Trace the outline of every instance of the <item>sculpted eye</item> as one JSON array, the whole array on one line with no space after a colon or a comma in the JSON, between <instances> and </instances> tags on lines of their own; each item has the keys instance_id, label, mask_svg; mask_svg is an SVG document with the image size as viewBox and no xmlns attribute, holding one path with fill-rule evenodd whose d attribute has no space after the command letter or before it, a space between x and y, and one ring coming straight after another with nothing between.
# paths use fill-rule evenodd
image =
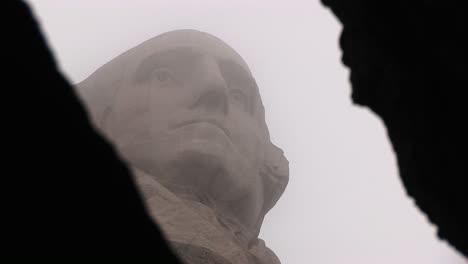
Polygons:
<instances>
[{"instance_id":1,"label":"sculpted eye","mask_svg":"<svg viewBox=\"0 0 468 264\"><path fill-rule=\"evenodd\" d=\"M231 90L229 96L230 102L235 105L241 108L245 111L248 111L248 99L244 92L240 90L236 89L237 90Z\"/></svg>"},{"instance_id":2,"label":"sculpted eye","mask_svg":"<svg viewBox=\"0 0 468 264\"><path fill-rule=\"evenodd\" d=\"M151 79L152 83L160 85L163 85L168 84L173 81L172 73L167 69L163 68L159 68L161 69L156 69L152 72L151 77Z\"/></svg>"}]
</instances>

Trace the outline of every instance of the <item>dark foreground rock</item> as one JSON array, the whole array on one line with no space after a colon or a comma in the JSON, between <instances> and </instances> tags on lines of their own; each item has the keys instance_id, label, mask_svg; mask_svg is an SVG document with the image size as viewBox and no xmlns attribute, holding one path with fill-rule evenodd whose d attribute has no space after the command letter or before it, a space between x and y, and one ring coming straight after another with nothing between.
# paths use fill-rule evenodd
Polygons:
<instances>
[{"instance_id":1,"label":"dark foreground rock","mask_svg":"<svg viewBox=\"0 0 468 264\"><path fill-rule=\"evenodd\" d=\"M333 12L343 24L343 30L340 41L343 52L343 61L351 70L352 96L355 103L368 107L381 117L384 122L398 160L400 175L408 194L414 199L417 205L438 228L439 237L446 240L466 256L468 256L468 195L467 148L468 132L465 126L467 113L465 97L467 60L465 34L467 27L465 9L460 3L454 4L450 1L424 1L424 3L408 1L336 0L322 0Z\"/></svg>"},{"instance_id":2,"label":"dark foreground rock","mask_svg":"<svg viewBox=\"0 0 468 264\"><path fill-rule=\"evenodd\" d=\"M83 107L76 97L72 88L60 73L29 9L22 1L2 0L0 21L2 28L1 50L2 96L2 152L1 181L0 255L89 256L149 256L139 262L174 264L179 263L172 254L158 229L147 214L128 169L111 147L91 126Z\"/></svg>"}]
</instances>

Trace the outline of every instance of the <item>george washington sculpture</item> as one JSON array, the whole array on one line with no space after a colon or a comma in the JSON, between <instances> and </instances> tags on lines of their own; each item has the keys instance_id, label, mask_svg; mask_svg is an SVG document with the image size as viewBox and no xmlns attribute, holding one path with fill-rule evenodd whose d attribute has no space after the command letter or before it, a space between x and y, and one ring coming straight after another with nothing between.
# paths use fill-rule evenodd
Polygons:
<instances>
[{"instance_id":1,"label":"george washington sculpture","mask_svg":"<svg viewBox=\"0 0 468 264\"><path fill-rule=\"evenodd\" d=\"M275 255L258 236L264 216L275 204L283 192L288 182L288 163L281 150L271 143L265 120L264 109L256 83L243 59L229 46L214 36L194 30L177 30L157 36L122 54L103 66L78 85L78 91L88 107L96 127L111 140L132 169L149 211L160 226L176 252L188 264L210 263L223 264L273 264L280 263Z\"/></svg>"}]
</instances>

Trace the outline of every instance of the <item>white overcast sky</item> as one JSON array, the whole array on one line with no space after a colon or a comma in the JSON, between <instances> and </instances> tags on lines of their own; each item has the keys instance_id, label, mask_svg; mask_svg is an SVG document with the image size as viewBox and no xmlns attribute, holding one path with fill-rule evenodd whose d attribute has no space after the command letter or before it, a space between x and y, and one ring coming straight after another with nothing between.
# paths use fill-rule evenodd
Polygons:
<instances>
[{"instance_id":1,"label":"white overcast sky","mask_svg":"<svg viewBox=\"0 0 468 264\"><path fill-rule=\"evenodd\" d=\"M367 110L352 105L350 98L349 72L340 62L341 55L337 42L341 26L331 13L320 5L318 0L236 0L231 1L209 0L74 0L30 0L39 19L62 70L73 83L80 82L96 69L121 53L152 37L171 30L189 28L208 32L220 38L237 50L250 66L259 86L265 107L272 140L284 150L290 162L290 183L276 207L267 215L260 235L280 258L283 264L415 264L461 264L467 263L444 243L438 241L433 228L405 194L397 173L396 161L381 121Z\"/></svg>"}]
</instances>

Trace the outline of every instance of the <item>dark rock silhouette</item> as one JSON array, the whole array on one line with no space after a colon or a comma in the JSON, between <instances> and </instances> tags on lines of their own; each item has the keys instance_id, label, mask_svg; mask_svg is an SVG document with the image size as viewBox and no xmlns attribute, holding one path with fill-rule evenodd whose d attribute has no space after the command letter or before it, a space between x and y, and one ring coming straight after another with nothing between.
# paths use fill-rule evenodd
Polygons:
<instances>
[{"instance_id":1,"label":"dark rock silhouette","mask_svg":"<svg viewBox=\"0 0 468 264\"><path fill-rule=\"evenodd\" d=\"M343 61L351 70L352 96L355 103L368 107L381 117L385 124L397 158L401 177L408 194L414 198L416 204L438 228L439 237L446 240L466 256L468 256L468 179L466 164L468 158L466 152L468 135L465 123L466 117L464 83L466 83L467 56L465 51L467 44L463 37L467 27L465 9L461 6L439 1L424 1L424 5L409 1L383 1L361 0L354 1L322 0L325 5L329 6L343 24L343 30L340 41L343 52Z\"/></svg>"},{"instance_id":2,"label":"dark rock silhouette","mask_svg":"<svg viewBox=\"0 0 468 264\"><path fill-rule=\"evenodd\" d=\"M81 104L77 99L72 88L60 73L29 9L22 1L7 0L2 2L1 16L2 34L1 48L2 68L2 108L4 115L2 130L4 142L2 146L1 202L0 235L1 244L0 251L2 255L93 255L152 256L139 262L174 264L179 263L170 251L159 230L147 214L127 167L115 153L110 144L94 131Z\"/></svg>"}]
</instances>

